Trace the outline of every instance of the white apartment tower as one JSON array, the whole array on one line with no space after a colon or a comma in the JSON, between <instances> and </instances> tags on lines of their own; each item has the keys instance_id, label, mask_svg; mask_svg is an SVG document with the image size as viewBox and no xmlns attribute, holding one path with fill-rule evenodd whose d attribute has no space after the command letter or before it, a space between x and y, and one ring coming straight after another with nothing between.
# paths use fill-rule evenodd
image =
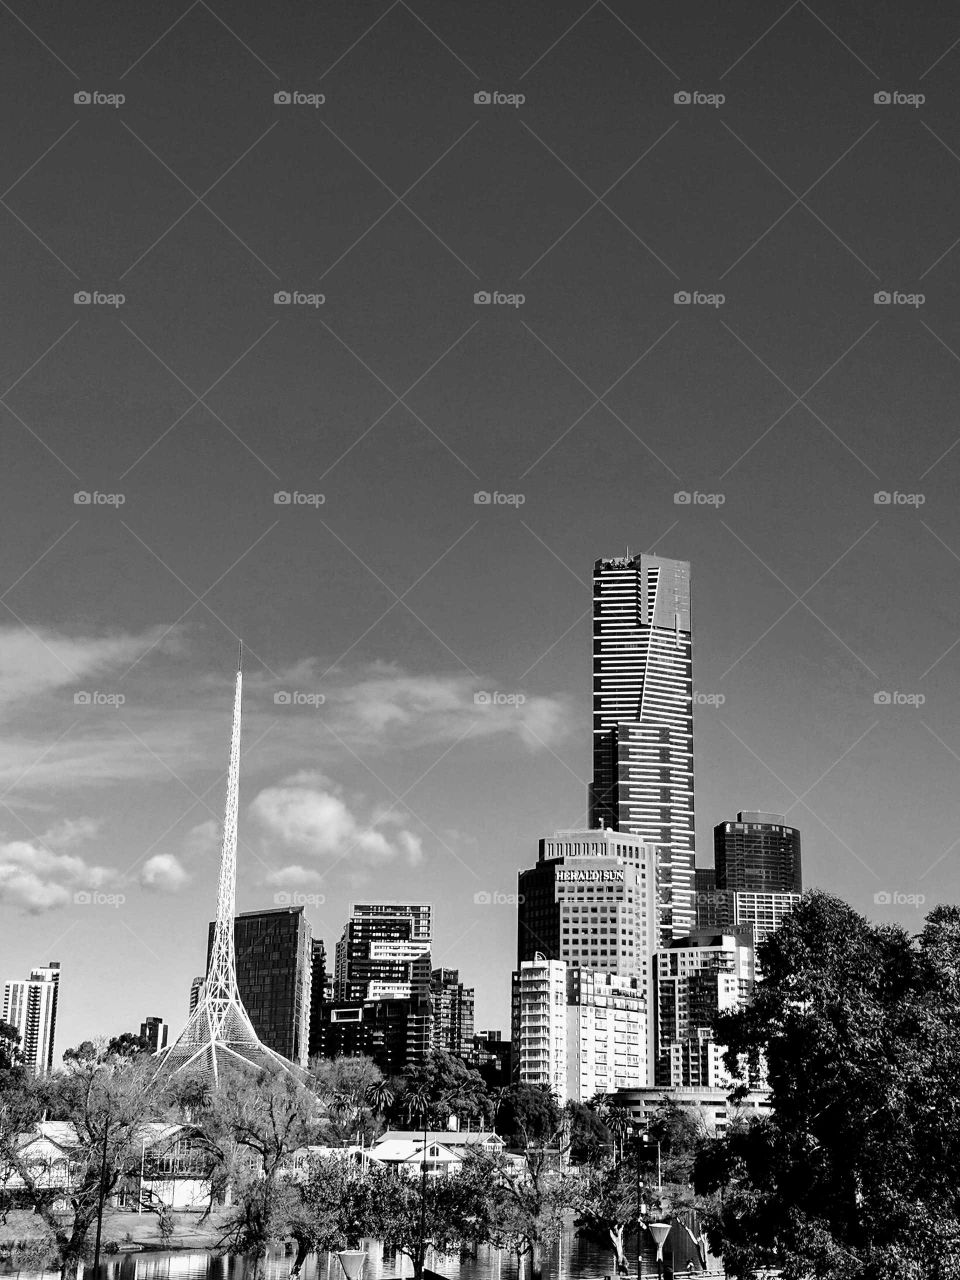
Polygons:
<instances>
[{"instance_id":1,"label":"white apartment tower","mask_svg":"<svg viewBox=\"0 0 960 1280\"><path fill-rule=\"evenodd\" d=\"M16 1028L20 1036L20 1047L25 1067L34 1074L45 1074L52 1070L59 994L60 964L55 961L46 966L33 969L28 980L9 980L5 981L1 1019Z\"/></svg>"}]
</instances>

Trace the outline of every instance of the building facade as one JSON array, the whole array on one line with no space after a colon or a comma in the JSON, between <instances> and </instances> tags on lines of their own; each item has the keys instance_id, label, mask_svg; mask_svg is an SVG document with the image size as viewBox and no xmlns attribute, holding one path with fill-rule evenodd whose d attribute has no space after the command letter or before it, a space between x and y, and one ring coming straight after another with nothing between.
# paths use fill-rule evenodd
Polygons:
<instances>
[{"instance_id":1,"label":"building facade","mask_svg":"<svg viewBox=\"0 0 960 1280\"><path fill-rule=\"evenodd\" d=\"M235 917L234 927L237 979L240 996L254 1029L263 1044L298 1065L305 1066L308 1057L313 955L311 929L302 906L243 913ZM208 932L207 964L209 968L215 924L211 921Z\"/></svg>"},{"instance_id":2,"label":"building facade","mask_svg":"<svg viewBox=\"0 0 960 1280\"><path fill-rule=\"evenodd\" d=\"M620 1089L643 1087L648 1079L646 1002L639 988L639 979L582 968L572 968L567 971L566 1013L567 1017L567 1099L585 1103L598 1094L608 1094Z\"/></svg>"},{"instance_id":3,"label":"building facade","mask_svg":"<svg viewBox=\"0 0 960 1280\"><path fill-rule=\"evenodd\" d=\"M735 822L721 822L714 829L716 888L740 892L802 894L801 842L799 830L786 825L782 815L755 811L740 811Z\"/></svg>"},{"instance_id":4,"label":"building facade","mask_svg":"<svg viewBox=\"0 0 960 1280\"><path fill-rule=\"evenodd\" d=\"M521 962L512 980L512 1041L514 1049L513 1066L515 1083L548 1088L560 1102L566 1100L567 1080L567 1037L566 1016L567 966L562 960L548 959L542 954Z\"/></svg>"},{"instance_id":5,"label":"building facade","mask_svg":"<svg viewBox=\"0 0 960 1280\"><path fill-rule=\"evenodd\" d=\"M5 982L1 1019L13 1026L20 1036L19 1047L25 1068L35 1074L47 1074L53 1067L59 994L60 962L52 961L48 966L33 968L28 979L23 981L12 979Z\"/></svg>"},{"instance_id":6,"label":"building facade","mask_svg":"<svg viewBox=\"0 0 960 1280\"><path fill-rule=\"evenodd\" d=\"M150 1052L156 1053L167 1047L169 1028L163 1019L158 1017L148 1017L140 1026L140 1037L148 1042Z\"/></svg>"},{"instance_id":7,"label":"building facade","mask_svg":"<svg viewBox=\"0 0 960 1280\"><path fill-rule=\"evenodd\" d=\"M351 915L337 944L335 956L334 993L337 1002L408 999L429 1003L431 974L432 906L424 903L380 902L353 905Z\"/></svg>"},{"instance_id":8,"label":"building facade","mask_svg":"<svg viewBox=\"0 0 960 1280\"><path fill-rule=\"evenodd\" d=\"M431 1019L429 1002L415 1002L409 999L372 999L367 1001L336 1002L323 1006L318 1051L322 1056L330 1058L365 1055L371 1057L386 1076L399 1075L407 1065L423 1061L431 1046Z\"/></svg>"},{"instance_id":9,"label":"building facade","mask_svg":"<svg viewBox=\"0 0 960 1280\"><path fill-rule=\"evenodd\" d=\"M468 1064L478 1070L490 1089L510 1086L513 1078L512 1067L512 1041L503 1039L502 1030L481 1030L474 1033L471 1046L466 1058Z\"/></svg>"},{"instance_id":10,"label":"building facade","mask_svg":"<svg viewBox=\"0 0 960 1280\"><path fill-rule=\"evenodd\" d=\"M776 892L741 892L725 889L715 889L697 894L697 910L698 928L720 930L751 927L755 946L762 942L781 926L785 919L801 900L802 895L798 893Z\"/></svg>"},{"instance_id":11,"label":"building facade","mask_svg":"<svg viewBox=\"0 0 960 1280\"><path fill-rule=\"evenodd\" d=\"M431 994L432 1018L431 1039L432 1047L466 1059L473 1047L475 990L461 983L458 969L442 968L431 971Z\"/></svg>"},{"instance_id":12,"label":"building facade","mask_svg":"<svg viewBox=\"0 0 960 1280\"><path fill-rule=\"evenodd\" d=\"M723 1062L724 1047L713 1039L712 1020L719 1011L737 1007L750 998L754 980L754 950L750 932L696 930L689 936L675 941L655 955L657 989L656 1058L653 1084L662 1088L725 1088L731 1079Z\"/></svg>"},{"instance_id":13,"label":"building facade","mask_svg":"<svg viewBox=\"0 0 960 1280\"><path fill-rule=\"evenodd\" d=\"M695 927L694 880L695 854L692 643L689 563L642 554L597 561L594 568L593 715L593 778L589 795L589 825L633 834L658 848L661 945Z\"/></svg>"}]
</instances>

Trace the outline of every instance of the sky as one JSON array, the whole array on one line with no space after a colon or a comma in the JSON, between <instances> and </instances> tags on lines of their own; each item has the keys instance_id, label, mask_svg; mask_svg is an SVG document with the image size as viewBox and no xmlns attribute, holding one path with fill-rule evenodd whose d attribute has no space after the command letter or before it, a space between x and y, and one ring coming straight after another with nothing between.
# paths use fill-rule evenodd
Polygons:
<instances>
[{"instance_id":1,"label":"sky","mask_svg":"<svg viewBox=\"0 0 960 1280\"><path fill-rule=\"evenodd\" d=\"M779 812L802 831L805 882L842 896L872 919L916 929L937 902L957 902L960 625L960 307L960 114L956 90L960 29L950 9L881 3L737 3L379 0L301 5L10 3L0 8L0 107L7 122L0 165L0 978L58 959L63 969L58 1049L161 1016L180 1028L214 908L237 638L246 645L238 909L299 902L331 950L354 900L392 897L436 904L435 959L477 987L476 1026L508 1027L517 869L535 862L538 837L584 823L591 754L591 570L595 558L642 550L692 562L698 864L712 862L712 826L746 808Z\"/></svg>"}]
</instances>

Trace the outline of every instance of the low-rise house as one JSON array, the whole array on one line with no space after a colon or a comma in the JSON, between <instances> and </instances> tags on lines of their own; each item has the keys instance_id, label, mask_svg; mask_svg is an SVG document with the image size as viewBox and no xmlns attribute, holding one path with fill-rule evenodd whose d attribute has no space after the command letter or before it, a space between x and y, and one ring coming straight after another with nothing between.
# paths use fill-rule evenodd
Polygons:
<instances>
[{"instance_id":1,"label":"low-rise house","mask_svg":"<svg viewBox=\"0 0 960 1280\"><path fill-rule=\"evenodd\" d=\"M388 1130L367 1149L367 1158L381 1164L420 1173L425 1162L427 1176L448 1176L459 1172L466 1151L472 1149L499 1155L504 1149L504 1140L492 1131L455 1131L443 1130L427 1131L425 1135L423 1130Z\"/></svg>"}]
</instances>

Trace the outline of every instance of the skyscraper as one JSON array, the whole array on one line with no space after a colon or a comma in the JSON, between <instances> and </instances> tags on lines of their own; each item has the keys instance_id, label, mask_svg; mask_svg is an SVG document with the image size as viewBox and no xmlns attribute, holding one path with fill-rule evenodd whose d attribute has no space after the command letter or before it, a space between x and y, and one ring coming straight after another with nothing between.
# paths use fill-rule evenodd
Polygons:
<instances>
[{"instance_id":1,"label":"skyscraper","mask_svg":"<svg viewBox=\"0 0 960 1280\"><path fill-rule=\"evenodd\" d=\"M716 889L762 893L802 893L802 887L800 831L786 825L783 815L754 811L740 811L735 822L721 822L714 829Z\"/></svg>"},{"instance_id":2,"label":"skyscraper","mask_svg":"<svg viewBox=\"0 0 960 1280\"><path fill-rule=\"evenodd\" d=\"M326 950L323 940L314 938L312 944L312 971L309 1032L309 1057L321 1053L321 1030L324 1006L328 1001L328 977L326 963Z\"/></svg>"},{"instance_id":3,"label":"skyscraper","mask_svg":"<svg viewBox=\"0 0 960 1280\"><path fill-rule=\"evenodd\" d=\"M268 1048L299 1065L306 1066L309 1042L313 954L311 931L302 906L241 913L234 919L234 942L237 982L241 999L259 1039ZM208 938L208 966L214 940L215 923L210 922Z\"/></svg>"},{"instance_id":4,"label":"skyscraper","mask_svg":"<svg viewBox=\"0 0 960 1280\"><path fill-rule=\"evenodd\" d=\"M168 1026L161 1017L150 1016L140 1025L140 1036L149 1042L150 1052L156 1053L167 1047L168 1033Z\"/></svg>"},{"instance_id":5,"label":"skyscraper","mask_svg":"<svg viewBox=\"0 0 960 1280\"><path fill-rule=\"evenodd\" d=\"M1 1019L13 1026L20 1035L20 1049L25 1067L36 1075L52 1071L58 1007L60 963L53 960L48 966L33 969L28 980L9 980L5 981Z\"/></svg>"},{"instance_id":6,"label":"skyscraper","mask_svg":"<svg viewBox=\"0 0 960 1280\"><path fill-rule=\"evenodd\" d=\"M467 1057L473 1049L475 990L461 983L458 969L440 968L432 971L431 980L432 1017L431 1041L433 1048L442 1050L459 1057Z\"/></svg>"},{"instance_id":7,"label":"skyscraper","mask_svg":"<svg viewBox=\"0 0 960 1280\"><path fill-rule=\"evenodd\" d=\"M692 648L689 563L644 554L597 560L594 572L594 767L589 799L589 825L631 833L657 847L661 943L685 934L695 925L694 848L694 801Z\"/></svg>"}]
</instances>

